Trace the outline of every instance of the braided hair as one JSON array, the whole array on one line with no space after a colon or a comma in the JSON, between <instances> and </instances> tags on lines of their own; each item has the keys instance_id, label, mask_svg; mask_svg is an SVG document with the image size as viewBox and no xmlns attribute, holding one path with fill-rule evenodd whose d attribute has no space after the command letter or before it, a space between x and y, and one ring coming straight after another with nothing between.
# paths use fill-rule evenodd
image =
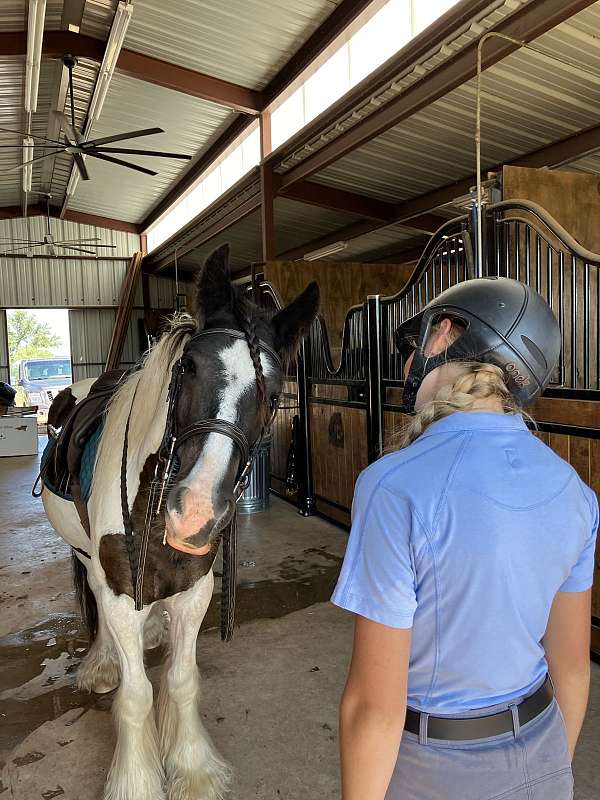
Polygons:
<instances>
[{"instance_id":1,"label":"braided hair","mask_svg":"<svg viewBox=\"0 0 600 800\"><path fill-rule=\"evenodd\" d=\"M535 425L533 418L520 407L505 383L503 371L497 366L489 363L463 361L455 362L465 369L453 382L441 387L432 398L428 401L398 430L391 434L388 452L408 446L424 432L431 424L457 411L472 411L483 400L496 399L502 407L503 413L525 416ZM448 336L449 345L463 333L459 326L454 325Z\"/></svg>"},{"instance_id":2,"label":"braided hair","mask_svg":"<svg viewBox=\"0 0 600 800\"><path fill-rule=\"evenodd\" d=\"M257 404L261 426L265 427L268 421L270 406L267 393L266 382L260 356L260 344L253 312L257 310L247 301L238 295L234 305L234 313L237 321L246 339L251 359L255 370L257 397Z\"/></svg>"}]
</instances>

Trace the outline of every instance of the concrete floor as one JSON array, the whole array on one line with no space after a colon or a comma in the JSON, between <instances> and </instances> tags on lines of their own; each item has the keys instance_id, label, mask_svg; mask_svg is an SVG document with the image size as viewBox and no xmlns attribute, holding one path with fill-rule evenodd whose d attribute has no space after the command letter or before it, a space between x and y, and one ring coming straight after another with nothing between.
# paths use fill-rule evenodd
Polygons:
<instances>
[{"instance_id":1,"label":"concrete floor","mask_svg":"<svg viewBox=\"0 0 600 800\"><path fill-rule=\"evenodd\" d=\"M344 681L351 646L352 618L327 604L346 543L346 533L316 518L301 519L289 505L274 498L269 513L241 518L239 532L239 628L231 645L221 644L216 631L217 617L210 611L198 642L198 656L205 687L201 710L209 733L236 770L234 796L240 800L309 800L339 798L337 771L337 703ZM0 459L0 574L2 578L0 628L0 766L4 766L0 787L0 796L17 800L94 800L100 797L114 743L110 711L112 696L91 696L77 692L73 676L86 648L86 638L76 612L70 576L69 549L55 535L46 521L40 501L31 498L30 491L37 469L37 458ZM576 800L597 800L600 795L600 667L593 665L590 709L575 760ZM152 651L148 663L150 678L157 687L161 651Z\"/></svg>"}]
</instances>

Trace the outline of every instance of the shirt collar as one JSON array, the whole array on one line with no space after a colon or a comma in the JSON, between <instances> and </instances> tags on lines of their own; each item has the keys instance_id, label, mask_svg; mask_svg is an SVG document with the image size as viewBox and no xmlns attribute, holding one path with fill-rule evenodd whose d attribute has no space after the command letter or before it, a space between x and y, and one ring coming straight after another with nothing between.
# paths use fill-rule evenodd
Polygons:
<instances>
[{"instance_id":1,"label":"shirt collar","mask_svg":"<svg viewBox=\"0 0 600 800\"><path fill-rule=\"evenodd\" d=\"M457 411L431 424L421 435L423 437L439 433L480 430L491 431L529 431L522 416L517 414L504 414L492 412L470 411L471 412Z\"/></svg>"}]
</instances>

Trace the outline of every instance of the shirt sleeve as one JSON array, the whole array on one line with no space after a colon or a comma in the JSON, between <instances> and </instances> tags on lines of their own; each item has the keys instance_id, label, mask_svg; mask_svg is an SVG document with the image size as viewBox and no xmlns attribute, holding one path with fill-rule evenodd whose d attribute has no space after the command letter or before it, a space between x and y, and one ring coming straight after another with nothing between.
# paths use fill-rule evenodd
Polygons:
<instances>
[{"instance_id":1,"label":"shirt sleeve","mask_svg":"<svg viewBox=\"0 0 600 800\"><path fill-rule=\"evenodd\" d=\"M596 494L585 485L584 492L589 502L592 520L590 532L579 558L566 581L561 585L559 592L584 592L592 586L594 577L596 541L599 523L599 509Z\"/></svg>"},{"instance_id":2,"label":"shirt sleeve","mask_svg":"<svg viewBox=\"0 0 600 800\"><path fill-rule=\"evenodd\" d=\"M413 565L411 542L412 519L409 504L407 500L380 486L369 487L370 480L359 480L355 490L352 513L352 527L342 569L332 600L335 605L372 620L394 628L411 628L417 604L415 590L416 580Z\"/></svg>"}]
</instances>

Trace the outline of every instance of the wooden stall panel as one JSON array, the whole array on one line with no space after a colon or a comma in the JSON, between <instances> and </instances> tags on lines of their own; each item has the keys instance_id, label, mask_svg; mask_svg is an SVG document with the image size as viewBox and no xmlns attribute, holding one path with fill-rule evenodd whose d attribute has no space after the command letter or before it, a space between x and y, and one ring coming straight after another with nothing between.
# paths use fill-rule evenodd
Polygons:
<instances>
[{"instance_id":1,"label":"wooden stall panel","mask_svg":"<svg viewBox=\"0 0 600 800\"><path fill-rule=\"evenodd\" d=\"M355 482L359 474L367 465L367 438L366 411L362 409L321 403L310 401L310 417L314 492L318 496L347 510L351 508Z\"/></svg>"}]
</instances>

